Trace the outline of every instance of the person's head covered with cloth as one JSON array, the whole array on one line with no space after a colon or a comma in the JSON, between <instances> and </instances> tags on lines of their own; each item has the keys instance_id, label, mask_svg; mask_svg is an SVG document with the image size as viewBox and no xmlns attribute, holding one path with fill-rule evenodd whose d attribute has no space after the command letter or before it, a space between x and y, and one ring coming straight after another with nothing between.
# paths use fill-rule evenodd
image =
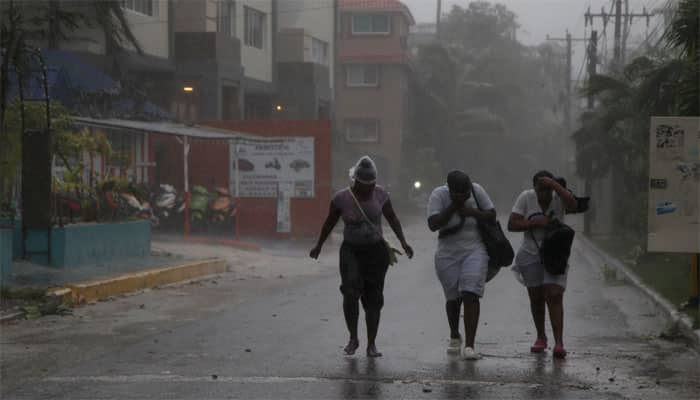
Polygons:
<instances>
[{"instance_id":1,"label":"person's head covered with cloth","mask_svg":"<svg viewBox=\"0 0 700 400\"><path fill-rule=\"evenodd\" d=\"M369 193L375 188L377 180L377 168L375 162L370 157L365 155L366 156L361 157L354 166L350 168L349 173L350 178L353 183L354 190L359 193Z\"/></svg>"}]
</instances>

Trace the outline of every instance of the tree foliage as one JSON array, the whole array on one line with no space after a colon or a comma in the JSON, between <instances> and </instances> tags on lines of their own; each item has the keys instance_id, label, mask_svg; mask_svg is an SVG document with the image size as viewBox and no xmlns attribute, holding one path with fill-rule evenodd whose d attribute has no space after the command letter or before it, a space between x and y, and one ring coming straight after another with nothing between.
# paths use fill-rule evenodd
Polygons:
<instances>
[{"instance_id":1,"label":"tree foliage","mask_svg":"<svg viewBox=\"0 0 700 400\"><path fill-rule=\"evenodd\" d=\"M518 27L517 16L504 5L475 1L465 7L455 6L442 18L438 40L419 49L416 58L417 69L434 95L442 100L449 111L449 122L447 130L435 135L434 144L444 169L463 168L496 191L496 186L519 187L526 176L536 168L560 169L564 161L563 153L550 151L553 146L561 146L566 136L563 127L564 108L560 106L564 90L564 57L561 47L551 44L535 47L525 46L517 40L516 33ZM510 169L493 160L509 160L522 166L518 171ZM510 199L514 194L505 190L500 197ZM427 115L428 120L435 119L436 115Z\"/></svg>"},{"instance_id":2,"label":"tree foliage","mask_svg":"<svg viewBox=\"0 0 700 400\"><path fill-rule=\"evenodd\" d=\"M698 29L698 0L683 0L679 4L673 21L663 35L663 48L653 49L648 54L635 58L618 73L592 76L583 91L582 95L593 95L597 100L596 108L581 115L581 127L573 134L577 145L577 172L587 179L599 179L613 171L613 176L622 176L626 179L617 179L615 198L628 199L629 203L619 209L617 225L628 231L646 232L646 207L645 202L647 187L649 128L651 116L699 116L698 98L699 94L697 44L700 33ZM639 193L637 197L631 199L628 193Z\"/></svg>"}]
</instances>

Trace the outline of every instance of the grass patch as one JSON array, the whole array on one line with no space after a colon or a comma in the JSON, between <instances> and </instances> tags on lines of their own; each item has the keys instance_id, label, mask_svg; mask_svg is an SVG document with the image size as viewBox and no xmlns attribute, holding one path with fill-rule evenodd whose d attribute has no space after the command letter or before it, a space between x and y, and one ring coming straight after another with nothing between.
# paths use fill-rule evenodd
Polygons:
<instances>
[{"instance_id":1,"label":"grass patch","mask_svg":"<svg viewBox=\"0 0 700 400\"><path fill-rule=\"evenodd\" d=\"M633 271L648 285L675 305L692 319L695 329L700 325L700 312L699 308L680 309L680 305L688 300L690 293L690 276L691 256L687 254L663 253L648 253L641 250L643 244L630 238L618 237L592 237L593 241L604 250L620 260Z\"/></svg>"},{"instance_id":2,"label":"grass patch","mask_svg":"<svg viewBox=\"0 0 700 400\"><path fill-rule=\"evenodd\" d=\"M61 298L55 297L47 296L46 289L40 288L8 288L4 287L0 289L0 308L20 310L24 312L26 319L35 319L45 315L64 315L72 313L73 304L70 302L62 302Z\"/></svg>"},{"instance_id":3,"label":"grass patch","mask_svg":"<svg viewBox=\"0 0 700 400\"><path fill-rule=\"evenodd\" d=\"M0 289L0 299L7 300L15 300L36 301L38 302L46 300L46 290L39 288L16 288L12 289L10 288L4 287Z\"/></svg>"}]
</instances>

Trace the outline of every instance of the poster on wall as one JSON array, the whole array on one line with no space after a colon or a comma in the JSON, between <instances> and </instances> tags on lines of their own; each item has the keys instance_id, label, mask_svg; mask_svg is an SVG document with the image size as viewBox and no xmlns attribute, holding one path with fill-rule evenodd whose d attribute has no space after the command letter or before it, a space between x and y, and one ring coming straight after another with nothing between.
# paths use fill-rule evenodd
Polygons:
<instances>
[{"instance_id":1,"label":"poster on wall","mask_svg":"<svg viewBox=\"0 0 700 400\"><path fill-rule=\"evenodd\" d=\"M238 185L238 197L255 197L259 198L270 197L277 197L279 184L291 184L290 194L292 198L314 198L315 171L314 153L314 137L290 137L277 140L252 140L244 139L230 145L231 176L231 188L233 193Z\"/></svg>"},{"instance_id":2,"label":"poster on wall","mask_svg":"<svg viewBox=\"0 0 700 400\"><path fill-rule=\"evenodd\" d=\"M648 250L663 252L700 253L700 117L652 117L650 131L650 156L648 230Z\"/></svg>"}]
</instances>

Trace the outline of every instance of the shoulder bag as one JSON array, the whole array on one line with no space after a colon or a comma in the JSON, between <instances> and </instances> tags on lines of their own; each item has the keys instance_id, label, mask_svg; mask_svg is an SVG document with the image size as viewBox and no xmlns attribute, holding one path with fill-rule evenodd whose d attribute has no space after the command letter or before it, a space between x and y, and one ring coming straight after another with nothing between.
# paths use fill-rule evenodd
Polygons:
<instances>
[{"instance_id":1,"label":"shoulder bag","mask_svg":"<svg viewBox=\"0 0 700 400\"><path fill-rule=\"evenodd\" d=\"M505 235L500 223L496 218L492 219L484 220L477 219L477 225L489 257L489 270L487 276L487 281L491 280L498 272L500 268L511 265L515 255L513 248L511 244ZM476 194L472 185L472 193L478 209L482 211Z\"/></svg>"},{"instance_id":2,"label":"shoulder bag","mask_svg":"<svg viewBox=\"0 0 700 400\"><path fill-rule=\"evenodd\" d=\"M546 271L553 275L561 275L566 273L568 263L575 234L575 231L569 226L557 219L553 219L545 228L545 235L541 245L537 241L534 234L531 229L530 233L534 242L537 247L541 261Z\"/></svg>"},{"instance_id":3,"label":"shoulder bag","mask_svg":"<svg viewBox=\"0 0 700 400\"><path fill-rule=\"evenodd\" d=\"M392 247L387 240L383 237L382 233L379 229L367 216L353 192L351 188L348 189L357 207L361 213L366 222L382 237L382 241L388 256L389 264L391 266L397 263L398 259L397 255L402 255L401 251L397 249Z\"/></svg>"}]
</instances>

